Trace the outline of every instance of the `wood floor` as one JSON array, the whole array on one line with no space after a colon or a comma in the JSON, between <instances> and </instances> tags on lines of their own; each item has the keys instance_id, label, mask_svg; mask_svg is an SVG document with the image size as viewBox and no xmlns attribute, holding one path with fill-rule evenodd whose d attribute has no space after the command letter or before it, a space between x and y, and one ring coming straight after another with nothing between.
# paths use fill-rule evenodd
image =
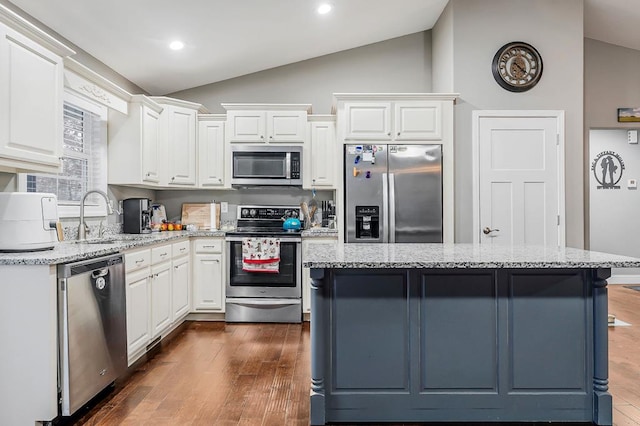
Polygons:
<instances>
[{"instance_id":1,"label":"wood floor","mask_svg":"<svg viewBox=\"0 0 640 426\"><path fill-rule=\"evenodd\" d=\"M309 325L237 324L193 322L152 359L134 372L130 378L101 399L95 407L66 423L81 425L273 425L308 425L309 410L310 354ZM609 311L622 320L631 323L632 327L610 327L610 388L614 403L614 426L640 425L640 292L615 285L609 287Z\"/></svg>"}]
</instances>

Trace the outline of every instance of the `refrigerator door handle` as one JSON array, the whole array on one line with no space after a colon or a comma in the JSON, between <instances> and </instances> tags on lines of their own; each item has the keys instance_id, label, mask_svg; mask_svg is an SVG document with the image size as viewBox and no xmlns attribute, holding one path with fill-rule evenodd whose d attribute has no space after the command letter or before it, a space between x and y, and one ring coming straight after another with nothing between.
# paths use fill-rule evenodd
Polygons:
<instances>
[{"instance_id":1,"label":"refrigerator door handle","mask_svg":"<svg viewBox=\"0 0 640 426\"><path fill-rule=\"evenodd\" d=\"M389 239L391 243L396 243L396 238L395 207L395 177L393 173L390 173L389 176L389 233Z\"/></svg>"},{"instance_id":2,"label":"refrigerator door handle","mask_svg":"<svg viewBox=\"0 0 640 426\"><path fill-rule=\"evenodd\" d=\"M382 173L382 178L383 208L382 214L383 218L382 229L382 243L388 243L389 215L389 190L388 186L387 173Z\"/></svg>"}]
</instances>

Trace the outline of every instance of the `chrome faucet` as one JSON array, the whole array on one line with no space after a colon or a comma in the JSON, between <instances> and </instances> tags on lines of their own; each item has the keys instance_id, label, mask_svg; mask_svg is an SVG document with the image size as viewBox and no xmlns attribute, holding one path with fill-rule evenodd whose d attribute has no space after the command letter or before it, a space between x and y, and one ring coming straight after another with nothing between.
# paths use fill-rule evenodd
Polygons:
<instances>
[{"instance_id":1,"label":"chrome faucet","mask_svg":"<svg viewBox=\"0 0 640 426\"><path fill-rule=\"evenodd\" d=\"M80 222L78 230L78 240L82 240L86 239L86 235L88 231L88 226L84 220L84 207L86 199L91 193L95 193L101 195L105 200L109 215L113 213L113 209L111 205L110 201L106 193L102 191L98 190L90 190L85 193L82 199L80 206Z\"/></svg>"}]
</instances>

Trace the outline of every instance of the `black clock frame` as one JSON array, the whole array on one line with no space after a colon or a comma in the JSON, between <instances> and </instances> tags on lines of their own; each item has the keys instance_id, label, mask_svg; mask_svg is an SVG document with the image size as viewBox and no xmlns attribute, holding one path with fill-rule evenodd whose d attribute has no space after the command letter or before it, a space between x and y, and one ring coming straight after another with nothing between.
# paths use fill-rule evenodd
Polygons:
<instances>
[{"instance_id":1,"label":"black clock frame","mask_svg":"<svg viewBox=\"0 0 640 426\"><path fill-rule=\"evenodd\" d=\"M514 41L504 45L499 49L497 51L492 60L492 73L494 78L499 85L506 90L513 92L525 92L535 87L542 77L543 65L542 57L536 48L526 42ZM529 84L525 86L514 86L503 79L500 73L499 65L500 58L505 51L516 46L521 46L531 50L536 57L539 65L538 67L539 71L535 79Z\"/></svg>"}]
</instances>

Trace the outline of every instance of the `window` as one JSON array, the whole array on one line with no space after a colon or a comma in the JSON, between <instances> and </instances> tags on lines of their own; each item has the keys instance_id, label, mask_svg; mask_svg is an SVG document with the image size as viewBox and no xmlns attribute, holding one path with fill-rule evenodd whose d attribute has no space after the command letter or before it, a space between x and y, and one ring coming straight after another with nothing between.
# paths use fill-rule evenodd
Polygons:
<instances>
[{"instance_id":1,"label":"window","mask_svg":"<svg viewBox=\"0 0 640 426\"><path fill-rule=\"evenodd\" d=\"M89 190L98 189L107 192L107 140L106 136L107 112L105 107L93 103L67 91L64 98L63 119L63 140L62 171L57 174L36 173L22 175L19 183L22 190L29 192L46 192L56 194L58 199L58 212L60 217L79 217L79 205L84 194ZM85 204L85 216L103 216L107 214L103 198L92 194Z\"/></svg>"}]
</instances>

